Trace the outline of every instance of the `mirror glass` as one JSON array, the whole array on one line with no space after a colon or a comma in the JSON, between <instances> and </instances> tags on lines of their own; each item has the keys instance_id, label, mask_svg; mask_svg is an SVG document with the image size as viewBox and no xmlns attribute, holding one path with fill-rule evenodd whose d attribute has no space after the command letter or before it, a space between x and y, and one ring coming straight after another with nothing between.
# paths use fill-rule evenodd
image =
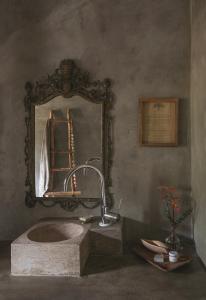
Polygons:
<instances>
[{"instance_id":1,"label":"mirror glass","mask_svg":"<svg viewBox=\"0 0 206 300\"><path fill-rule=\"evenodd\" d=\"M102 170L102 104L98 104L90 102L79 96L74 96L69 99L59 96L46 103L35 107L35 191L36 197L53 198L76 196L74 197L89 197L97 198L100 194L97 176L92 170L88 170L84 173L82 170L78 171L69 184L67 193L64 192L64 178L71 168L83 164L91 158L97 157L101 160L92 162L92 164Z\"/></svg>"}]
</instances>

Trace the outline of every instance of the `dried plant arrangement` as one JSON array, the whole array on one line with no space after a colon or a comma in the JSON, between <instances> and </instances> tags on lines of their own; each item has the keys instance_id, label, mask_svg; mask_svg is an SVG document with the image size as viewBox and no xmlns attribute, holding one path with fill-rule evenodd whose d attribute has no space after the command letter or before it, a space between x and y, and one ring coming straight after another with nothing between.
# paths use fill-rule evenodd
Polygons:
<instances>
[{"instance_id":1,"label":"dried plant arrangement","mask_svg":"<svg viewBox=\"0 0 206 300\"><path fill-rule=\"evenodd\" d=\"M176 227L186 219L192 212L192 208L184 208L183 205L183 201L180 195L180 194L175 187L167 186L161 186L157 188L160 192L160 197L164 205L164 208L165 214L170 223L171 229L170 235L166 238L166 242L170 248L176 250L180 245L180 241L177 235L176 234Z\"/></svg>"}]
</instances>

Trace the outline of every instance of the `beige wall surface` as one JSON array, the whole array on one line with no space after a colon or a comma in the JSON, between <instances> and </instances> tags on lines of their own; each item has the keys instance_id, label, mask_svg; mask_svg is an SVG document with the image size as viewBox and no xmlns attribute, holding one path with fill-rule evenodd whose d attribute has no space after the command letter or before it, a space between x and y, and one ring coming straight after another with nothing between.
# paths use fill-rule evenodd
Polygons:
<instances>
[{"instance_id":1,"label":"beige wall surface","mask_svg":"<svg viewBox=\"0 0 206 300\"><path fill-rule=\"evenodd\" d=\"M192 37L191 84L191 94L192 104L191 109L192 133L191 148L192 174L191 178L193 199L195 204L195 213L194 217L195 221L194 231L194 235L197 251L203 261L206 265L206 240L205 236L206 230L206 186L205 182L206 176L206 166L205 162L206 154L206 101L205 97L206 93L206 39L206 2L202 0L192 1Z\"/></svg>"},{"instance_id":2,"label":"beige wall surface","mask_svg":"<svg viewBox=\"0 0 206 300\"><path fill-rule=\"evenodd\" d=\"M114 151L112 174L113 185L112 190L117 205L119 200L123 199L121 212L128 220L127 234L134 238L142 224L147 224L150 231L153 227L164 228L165 222L161 215L161 208L157 186L163 184L178 186L188 192L190 188L189 90L190 76L190 8L188 0L95 0L91 1L83 0L47 0L43 1L3 0L0 4L0 79L0 137L0 239L13 239L41 218L87 214L92 213L81 208L72 213L68 213L58 207L47 209L39 205L32 209L27 208L24 203L26 170L24 160L24 142L26 131L24 120L25 116L23 100L25 95L24 85L27 80L33 81L53 71L64 57L74 59L95 78L100 79L107 77L112 79L115 102L113 111ZM139 146L138 137L138 100L140 96L149 97L177 97L181 99L180 110L180 146L173 148L148 148ZM190 236L189 223L181 229Z\"/></svg>"}]
</instances>

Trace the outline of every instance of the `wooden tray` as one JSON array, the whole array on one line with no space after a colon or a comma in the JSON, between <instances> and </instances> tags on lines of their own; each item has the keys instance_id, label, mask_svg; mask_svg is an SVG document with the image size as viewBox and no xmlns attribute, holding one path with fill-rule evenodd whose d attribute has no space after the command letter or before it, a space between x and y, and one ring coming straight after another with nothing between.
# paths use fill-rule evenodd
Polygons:
<instances>
[{"instance_id":1,"label":"wooden tray","mask_svg":"<svg viewBox=\"0 0 206 300\"><path fill-rule=\"evenodd\" d=\"M191 262L192 258L191 256L186 256L180 255L177 263L170 263L169 260L168 255L164 255L165 261L164 263L158 263L153 260L155 254L147 249L141 245L139 245L133 249L134 253L146 260L149 263L159 269L166 272L172 271L182 266Z\"/></svg>"}]
</instances>

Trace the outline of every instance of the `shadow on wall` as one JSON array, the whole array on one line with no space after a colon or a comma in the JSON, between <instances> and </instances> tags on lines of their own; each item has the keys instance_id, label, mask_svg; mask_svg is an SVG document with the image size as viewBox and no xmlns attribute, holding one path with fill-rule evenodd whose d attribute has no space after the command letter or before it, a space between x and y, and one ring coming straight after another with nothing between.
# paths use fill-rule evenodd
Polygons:
<instances>
[{"instance_id":1,"label":"shadow on wall","mask_svg":"<svg viewBox=\"0 0 206 300\"><path fill-rule=\"evenodd\" d=\"M124 218L123 234L124 248L126 251L128 247L132 247L136 245L140 238L152 239L163 240L166 238L168 234L157 226L149 224L147 224L128 218Z\"/></svg>"},{"instance_id":2,"label":"shadow on wall","mask_svg":"<svg viewBox=\"0 0 206 300\"><path fill-rule=\"evenodd\" d=\"M189 129L190 127L189 123L190 121L189 117L190 115L188 101L190 100L186 99L180 99L179 104L179 110L178 129L178 140L179 146L188 146L188 145L190 142L190 133Z\"/></svg>"},{"instance_id":3,"label":"shadow on wall","mask_svg":"<svg viewBox=\"0 0 206 300\"><path fill-rule=\"evenodd\" d=\"M169 232L167 229L162 229L160 226L152 224L147 224L128 218L125 217L124 220L123 232L124 252L127 252L129 248L130 250L135 246L136 246L140 239L142 238L147 239L160 240L164 242L165 238L168 236ZM193 243L193 240L189 237L184 236L186 235L182 235L177 232L178 235L183 242L184 243Z\"/></svg>"}]
</instances>

